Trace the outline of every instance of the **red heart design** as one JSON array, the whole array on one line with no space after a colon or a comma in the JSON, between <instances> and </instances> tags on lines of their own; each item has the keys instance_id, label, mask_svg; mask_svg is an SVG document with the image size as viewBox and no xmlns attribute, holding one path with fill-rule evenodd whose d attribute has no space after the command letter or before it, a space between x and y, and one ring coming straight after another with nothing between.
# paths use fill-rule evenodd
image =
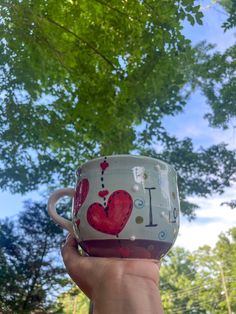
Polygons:
<instances>
[{"instance_id":1,"label":"red heart design","mask_svg":"<svg viewBox=\"0 0 236 314\"><path fill-rule=\"evenodd\" d=\"M105 161L101 163L100 162L100 166L103 171L105 171L108 166L109 168L109 163Z\"/></svg>"},{"instance_id":2,"label":"red heart design","mask_svg":"<svg viewBox=\"0 0 236 314\"><path fill-rule=\"evenodd\" d=\"M103 191L99 191L98 195L101 197L104 197L109 194L109 191L107 190L101 190Z\"/></svg>"},{"instance_id":3,"label":"red heart design","mask_svg":"<svg viewBox=\"0 0 236 314\"><path fill-rule=\"evenodd\" d=\"M89 189L89 182L86 178L79 182L79 183L76 188L76 190L74 198L74 206L73 211L74 215L76 215L83 204L87 196Z\"/></svg>"},{"instance_id":4,"label":"red heart design","mask_svg":"<svg viewBox=\"0 0 236 314\"><path fill-rule=\"evenodd\" d=\"M117 235L122 231L128 220L132 212L133 204L132 198L129 193L123 190L117 190L110 195L108 202L106 207L99 203L94 203L89 206L87 213L87 219L89 224L95 229L104 233L115 235Z\"/></svg>"}]
</instances>

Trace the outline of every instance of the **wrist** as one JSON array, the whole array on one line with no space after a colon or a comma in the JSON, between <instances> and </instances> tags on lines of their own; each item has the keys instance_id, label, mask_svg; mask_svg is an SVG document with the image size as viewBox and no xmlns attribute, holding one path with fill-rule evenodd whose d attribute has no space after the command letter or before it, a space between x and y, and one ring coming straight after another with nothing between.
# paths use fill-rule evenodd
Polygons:
<instances>
[{"instance_id":1,"label":"wrist","mask_svg":"<svg viewBox=\"0 0 236 314\"><path fill-rule=\"evenodd\" d=\"M134 314L141 314L145 313L152 314L160 314L164 313L162 310L160 295L157 283L153 280L149 278L142 276L131 274L125 272L121 272L116 275L118 276L113 276L103 282L94 294L94 314L121 314L125 313Z\"/></svg>"}]
</instances>

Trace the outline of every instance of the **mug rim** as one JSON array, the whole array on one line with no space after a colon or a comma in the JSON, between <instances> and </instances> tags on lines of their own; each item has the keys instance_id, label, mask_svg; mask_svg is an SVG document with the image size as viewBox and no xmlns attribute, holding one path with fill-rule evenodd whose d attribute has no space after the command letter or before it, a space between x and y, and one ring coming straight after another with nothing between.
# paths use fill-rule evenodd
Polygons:
<instances>
[{"instance_id":1,"label":"mug rim","mask_svg":"<svg viewBox=\"0 0 236 314\"><path fill-rule=\"evenodd\" d=\"M155 162L160 162L164 164L173 169L176 174L177 174L177 172L173 166L173 165L170 164L160 159L147 156L141 155L123 154L116 154L112 155L106 155L94 158L91 159L86 161L79 166L77 167L76 171L80 169L82 167L91 163L97 162L100 160L104 160L104 158L115 159L124 158L124 157L143 160L147 160Z\"/></svg>"}]
</instances>

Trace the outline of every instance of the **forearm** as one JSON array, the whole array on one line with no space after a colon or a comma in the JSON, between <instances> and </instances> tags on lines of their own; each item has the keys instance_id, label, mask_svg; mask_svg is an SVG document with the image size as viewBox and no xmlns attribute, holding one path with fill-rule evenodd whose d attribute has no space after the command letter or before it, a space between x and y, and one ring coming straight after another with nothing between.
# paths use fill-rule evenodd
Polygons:
<instances>
[{"instance_id":1,"label":"forearm","mask_svg":"<svg viewBox=\"0 0 236 314\"><path fill-rule=\"evenodd\" d=\"M123 314L127 313L132 314L162 314L164 313L162 308L160 295L159 290L155 282L148 279L137 276L125 274L121 280L113 280L109 283L104 283L104 285L99 289L95 295L94 304L94 314Z\"/></svg>"}]
</instances>

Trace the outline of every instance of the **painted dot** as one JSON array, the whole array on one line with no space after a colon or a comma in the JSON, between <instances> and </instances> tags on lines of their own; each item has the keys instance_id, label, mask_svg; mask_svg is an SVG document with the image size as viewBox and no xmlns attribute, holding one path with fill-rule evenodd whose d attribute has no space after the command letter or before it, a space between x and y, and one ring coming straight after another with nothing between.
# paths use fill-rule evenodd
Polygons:
<instances>
[{"instance_id":1,"label":"painted dot","mask_svg":"<svg viewBox=\"0 0 236 314\"><path fill-rule=\"evenodd\" d=\"M160 240L164 240L166 237L166 232L165 231L161 231L160 233L159 231L158 237Z\"/></svg>"},{"instance_id":2,"label":"painted dot","mask_svg":"<svg viewBox=\"0 0 236 314\"><path fill-rule=\"evenodd\" d=\"M132 188L133 191L135 192L139 191L139 187L136 183Z\"/></svg>"},{"instance_id":3,"label":"painted dot","mask_svg":"<svg viewBox=\"0 0 236 314\"><path fill-rule=\"evenodd\" d=\"M135 199L134 202L134 206L139 209L143 208L145 204L145 201L141 198L137 199Z\"/></svg>"},{"instance_id":4,"label":"painted dot","mask_svg":"<svg viewBox=\"0 0 236 314\"><path fill-rule=\"evenodd\" d=\"M135 236L131 236L130 239L131 241L135 241L136 237Z\"/></svg>"},{"instance_id":5,"label":"painted dot","mask_svg":"<svg viewBox=\"0 0 236 314\"><path fill-rule=\"evenodd\" d=\"M175 199L176 199L176 196L174 192L172 192L172 198Z\"/></svg>"},{"instance_id":6,"label":"painted dot","mask_svg":"<svg viewBox=\"0 0 236 314\"><path fill-rule=\"evenodd\" d=\"M137 216L135 220L137 224L139 224L143 223L143 217L139 216Z\"/></svg>"}]
</instances>

